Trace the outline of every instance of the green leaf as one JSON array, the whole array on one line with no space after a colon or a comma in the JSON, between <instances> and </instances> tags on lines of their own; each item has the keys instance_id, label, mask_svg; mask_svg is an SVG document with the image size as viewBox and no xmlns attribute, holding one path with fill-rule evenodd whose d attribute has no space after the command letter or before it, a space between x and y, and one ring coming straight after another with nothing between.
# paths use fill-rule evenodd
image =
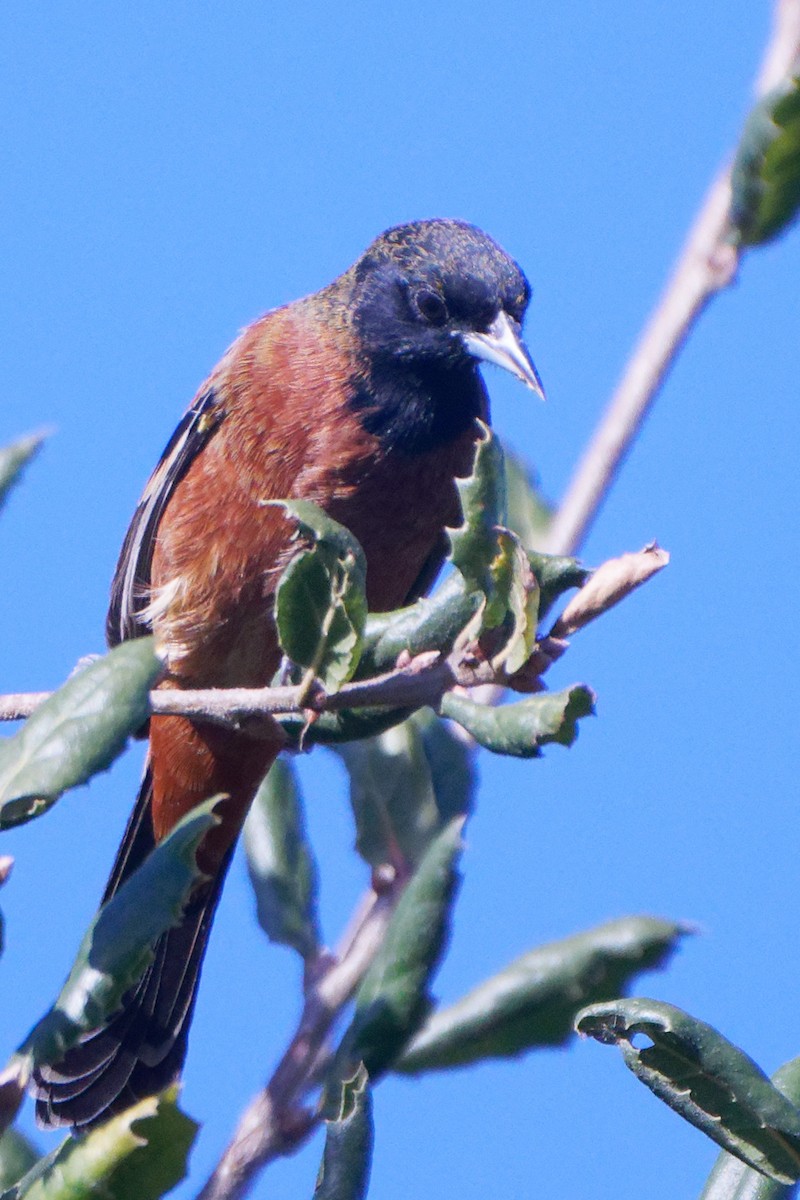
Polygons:
<instances>
[{"instance_id":1,"label":"green leaf","mask_svg":"<svg viewBox=\"0 0 800 1200\"><path fill-rule=\"evenodd\" d=\"M438 650L448 653L458 636L479 610L483 602L483 593L470 589L460 572L452 572L430 597L421 599L409 607L389 613L369 614L365 628L362 656L357 673L359 677L371 676L393 667L400 653L405 651L414 656L428 650Z\"/></svg>"},{"instance_id":2,"label":"green leaf","mask_svg":"<svg viewBox=\"0 0 800 1200\"><path fill-rule=\"evenodd\" d=\"M124 748L129 736L147 720L149 713L149 691L164 667L155 653L153 638L143 638L123 643L104 656L83 667L37 709L17 734L0 744L0 829L19 824L45 813L65 790L86 782L95 773L107 769Z\"/></svg>"},{"instance_id":3,"label":"green leaf","mask_svg":"<svg viewBox=\"0 0 800 1200\"><path fill-rule=\"evenodd\" d=\"M568 590L582 587L593 573L575 558L549 555L529 551L528 556L530 564L538 582L540 591L539 608L539 621L543 620L557 599Z\"/></svg>"},{"instance_id":4,"label":"green leaf","mask_svg":"<svg viewBox=\"0 0 800 1200\"><path fill-rule=\"evenodd\" d=\"M53 1007L35 1026L10 1062L21 1061L36 1065L57 1063L82 1034L101 1028L119 1008L123 996L140 981L153 958L153 946L163 932L177 924L195 887L204 877L196 862L196 851L205 834L218 822L213 810L219 797L203 802L183 818L98 913L86 933L67 980Z\"/></svg>"},{"instance_id":5,"label":"green leaf","mask_svg":"<svg viewBox=\"0 0 800 1200\"><path fill-rule=\"evenodd\" d=\"M731 215L734 237L741 245L756 245L769 241L782 232L796 217L800 208L800 75L788 79L762 99L751 111L744 128L733 166Z\"/></svg>"},{"instance_id":6,"label":"green leaf","mask_svg":"<svg viewBox=\"0 0 800 1200\"><path fill-rule=\"evenodd\" d=\"M531 470L523 458L503 443L507 500L507 525L519 538L526 552L534 551L543 541L553 515L553 508L541 495L538 478Z\"/></svg>"},{"instance_id":7,"label":"green leaf","mask_svg":"<svg viewBox=\"0 0 800 1200\"><path fill-rule=\"evenodd\" d=\"M0 1137L0 1188L7 1189L18 1182L39 1161L41 1154L27 1137L19 1130L12 1128L6 1130Z\"/></svg>"},{"instance_id":8,"label":"green leaf","mask_svg":"<svg viewBox=\"0 0 800 1200\"><path fill-rule=\"evenodd\" d=\"M441 714L459 723L479 744L496 753L520 757L539 757L543 746L552 742L571 747L577 735L577 720L594 713L594 694L585 685L573 685L560 692L539 694L517 703L495 707L479 704L465 695L449 692L444 695L440 707Z\"/></svg>"},{"instance_id":9,"label":"green leaf","mask_svg":"<svg viewBox=\"0 0 800 1200\"><path fill-rule=\"evenodd\" d=\"M687 926L642 915L612 921L580 934L539 947L522 956L449 1007L434 1011L393 1068L404 1074L467 1065L481 1059L516 1056L531 1049L564 1044L573 1033L574 1014L587 1003L618 997L637 974L663 965L687 931Z\"/></svg>"},{"instance_id":10,"label":"green leaf","mask_svg":"<svg viewBox=\"0 0 800 1200\"><path fill-rule=\"evenodd\" d=\"M323 713L310 724L303 716L288 714L278 714L277 719L288 738L288 746L295 750L304 750L315 744L338 746L343 743L377 735L405 721L414 712L410 707L399 709L353 709Z\"/></svg>"},{"instance_id":11,"label":"green leaf","mask_svg":"<svg viewBox=\"0 0 800 1200\"><path fill-rule=\"evenodd\" d=\"M410 719L375 738L350 743L337 748L350 776L350 801L353 808L357 833L356 850L373 869L388 863L398 864L398 855L405 865L413 867L418 864L433 839L452 817L466 815L471 807L474 785L472 753L445 723L428 711L414 713Z\"/></svg>"},{"instance_id":12,"label":"green leaf","mask_svg":"<svg viewBox=\"0 0 800 1200\"><path fill-rule=\"evenodd\" d=\"M399 854L405 863L415 867L441 826L427 759L419 730L413 722L407 721L375 738L346 744L337 749L349 773L351 802L356 824L356 849L363 859L374 868L386 863L397 863Z\"/></svg>"},{"instance_id":13,"label":"green leaf","mask_svg":"<svg viewBox=\"0 0 800 1200\"><path fill-rule=\"evenodd\" d=\"M365 588L366 566L363 551L355 538L313 503L293 500L277 502L298 522L299 536L312 542L311 548L300 550L283 573L276 589L275 618L281 647L292 662L305 670L307 679L319 678L330 693L352 677L358 664L367 612Z\"/></svg>"},{"instance_id":14,"label":"green leaf","mask_svg":"<svg viewBox=\"0 0 800 1200\"><path fill-rule=\"evenodd\" d=\"M1 509L12 487L20 480L23 470L38 452L45 438L46 433L35 433L21 438L14 442L0 449L0 507Z\"/></svg>"},{"instance_id":15,"label":"green leaf","mask_svg":"<svg viewBox=\"0 0 800 1200\"><path fill-rule=\"evenodd\" d=\"M68 1138L55 1152L39 1162L2 1200L92 1200L97 1197L107 1200L157 1200L185 1178L187 1159L199 1126L176 1106L177 1087L173 1087L160 1095L146 1098L84 1136Z\"/></svg>"},{"instance_id":16,"label":"green leaf","mask_svg":"<svg viewBox=\"0 0 800 1200\"><path fill-rule=\"evenodd\" d=\"M519 670L530 657L535 646L539 600L538 585L526 555L516 535L505 529L497 529L497 553L491 565L493 584L493 596L486 609L485 624L487 628L495 628L505 623L503 642L491 657L495 668L503 666L510 675Z\"/></svg>"},{"instance_id":17,"label":"green leaf","mask_svg":"<svg viewBox=\"0 0 800 1200\"><path fill-rule=\"evenodd\" d=\"M456 818L447 825L431 844L400 900L389 924L383 944L364 978L357 994L353 1021L343 1041L336 1059L354 1062L362 1061L373 1081L389 1067L422 1022L430 1006L428 987L443 952L448 935L450 914L458 882L456 863L460 853L463 818Z\"/></svg>"},{"instance_id":18,"label":"green leaf","mask_svg":"<svg viewBox=\"0 0 800 1200\"><path fill-rule=\"evenodd\" d=\"M791 1183L800 1177L800 1110L777 1089L754 1061L709 1025L666 1003L641 998L593 1005L580 1012L575 1024L578 1032L608 1044L619 1044L626 1065L659 1097L683 1117L744 1162L781 1183ZM637 1034L651 1042L647 1047L634 1045Z\"/></svg>"},{"instance_id":19,"label":"green leaf","mask_svg":"<svg viewBox=\"0 0 800 1200\"><path fill-rule=\"evenodd\" d=\"M361 1063L354 1076L341 1084L337 1116L326 1122L326 1141L314 1193L314 1200L363 1200L367 1196L374 1139L371 1092L366 1071Z\"/></svg>"},{"instance_id":20,"label":"green leaf","mask_svg":"<svg viewBox=\"0 0 800 1200\"><path fill-rule=\"evenodd\" d=\"M317 868L306 834L303 804L295 772L287 760L281 757L274 764L257 792L244 826L244 841L250 878L255 894L259 923L272 941L292 947L305 959L314 957L321 942L317 910Z\"/></svg>"},{"instance_id":21,"label":"green leaf","mask_svg":"<svg viewBox=\"0 0 800 1200\"><path fill-rule=\"evenodd\" d=\"M451 561L464 577L470 588L480 590L489 597L493 591L493 582L489 568L497 552L496 527L505 525L506 503L503 452L498 440L486 426L482 426L482 437L477 443L472 475L466 479L456 478L464 521L460 527L448 530L451 546Z\"/></svg>"},{"instance_id":22,"label":"green leaf","mask_svg":"<svg viewBox=\"0 0 800 1200\"><path fill-rule=\"evenodd\" d=\"M699 1200L791 1200L796 1194L796 1186L783 1184L766 1177L727 1152L721 1151ZM782 1066L772 1075L772 1083L796 1106L800 1105L800 1058L795 1058Z\"/></svg>"},{"instance_id":23,"label":"green leaf","mask_svg":"<svg viewBox=\"0 0 800 1200\"><path fill-rule=\"evenodd\" d=\"M436 716L431 710L426 709L416 713L412 719L420 733L428 765L441 824L445 824L455 817L466 816L472 811L476 787L475 750L460 733L456 733L452 725Z\"/></svg>"}]
</instances>

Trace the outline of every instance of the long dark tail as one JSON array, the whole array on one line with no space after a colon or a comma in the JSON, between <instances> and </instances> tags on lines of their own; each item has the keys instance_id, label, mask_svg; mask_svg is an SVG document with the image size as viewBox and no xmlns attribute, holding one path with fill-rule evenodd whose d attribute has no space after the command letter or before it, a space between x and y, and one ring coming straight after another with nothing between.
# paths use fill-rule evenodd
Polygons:
<instances>
[{"instance_id":1,"label":"long dark tail","mask_svg":"<svg viewBox=\"0 0 800 1200\"><path fill-rule=\"evenodd\" d=\"M155 946L155 958L137 987L125 996L121 1009L107 1027L88 1035L57 1064L36 1070L31 1088L36 1098L37 1123L46 1128L64 1126L86 1127L104 1120L142 1098L164 1089L178 1077L185 1059L188 1034L207 942L232 852L231 847L213 878L193 896L180 924L161 937ZM106 902L150 853L155 843L151 813L152 777L148 767L102 900Z\"/></svg>"}]
</instances>

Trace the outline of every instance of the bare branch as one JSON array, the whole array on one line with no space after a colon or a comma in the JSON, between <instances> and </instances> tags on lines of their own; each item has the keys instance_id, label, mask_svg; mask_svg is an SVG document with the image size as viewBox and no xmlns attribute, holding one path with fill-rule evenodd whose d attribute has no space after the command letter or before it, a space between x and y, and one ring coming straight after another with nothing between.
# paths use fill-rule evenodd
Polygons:
<instances>
[{"instance_id":1,"label":"bare branch","mask_svg":"<svg viewBox=\"0 0 800 1200\"><path fill-rule=\"evenodd\" d=\"M369 680L346 684L337 692L328 695L320 686L249 688L179 690L155 690L150 693L151 712L155 714L182 715L230 724L258 715L283 715L330 712L363 707L416 707L438 703L443 693L457 684L466 686L494 681L495 674L487 663L474 663L463 649L446 658L427 653L396 669ZM0 722L28 718L53 693L41 692L0 696Z\"/></svg>"},{"instance_id":2,"label":"bare branch","mask_svg":"<svg viewBox=\"0 0 800 1200\"><path fill-rule=\"evenodd\" d=\"M710 299L734 280L741 252L728 241L731 188L730 166L721 173L708 192L671 277L627 365L626 371L580 462L547 535L543 549L550 553L571 554L580 547L632 444L674 360ZM800 0L777 0L772 33L757 80L757 95L770 91L796 64L800 55Z\"/></svg>"},{"instance_id":3,"label":"bare branch","mask_svg":"<svg viewBox=\"0 0 800 1200\"><path fill-rule=\"evenodd\" d=\"M366 903L359 906L357 918L345 935L337 957L333 958L329 967L308 990L298 1029L266 1088L253 1099L245 1111L230 1142L213 1173L196 1200L240 1200L247 1195L257 1175L269 1162L294 1150L311 1132L319 1122L319 1115L303 1106L308 1091L314 1084L317 1064L327 1036L341 1009L352 996L380 947L389 921L402 892L404 881L398 877L380 896L371 893Z\"/></svg>"},{"instance_id":4,"label":"bare branch","mask_svg":"<svg viewBox=\"0 0 800 1200\"><path fill-rule=\"evenodd\" d=\"M181 715L239 727L247 726L247 732L258 737L258 718L333 712L358 708L403 708L438 707L443 695L455 687L475 688L487 685L521 691L539 690L531 687L534 677L545 673L565 647L561 646L555 654L551 652L553 641L564 635L556 625L550 636L541 641L523 670L508 676L501 665L496 670L481 652L480 645L468 638L457 644L447 658L435 651L426 651L409 660L401 655L397 668L371 679L344 684L336 693L328 694L318 682L282 687L214 689L156 689L149 694L151 713ZM591 595L592 616L600 615L598 591L616 588L613 597L605 596L605 607L617 602L667 562L668 556L650 546L637 555L627 555L604 564L580 593L573 604ZM54 693L41 692L0 695L0 722L26 719Z\"/></svg>"}]
</instances>

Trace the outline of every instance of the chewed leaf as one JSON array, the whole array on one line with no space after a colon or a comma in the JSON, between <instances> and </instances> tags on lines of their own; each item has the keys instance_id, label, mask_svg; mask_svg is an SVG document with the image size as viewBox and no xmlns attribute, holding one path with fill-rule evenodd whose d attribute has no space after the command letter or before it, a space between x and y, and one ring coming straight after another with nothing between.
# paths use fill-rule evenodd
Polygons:
<instances>
[{"instance_id":1,"label":"chewed leaf","mask_svg":"<svg viewBox=\"0 0 800 1200\"><path fill-rule=\"evenodd\" d=\"M558 693L543 693L517 703L495 707L481 704L458 692L449 692L444 695L440 707L441 714L459 723L479 744L496 753L521 757L538 757L544 744L555 743L570 747L577 735L577 720L594 713L594 695L585 685L574 685Z\"/></svg>"},{"instance_id":2,"label":"chewed leaf","mask_svg":"<svg viewBox=\"0 0 800 1200\"><path fill-rule=\"evenodd\" d=\"M451 544L451 560L470 586L480 589L489 597L494 589L489 567L497 552L496 526L505 526L506 505L505 482L502 450L498 441L488 427L482 425L482 437L477 443L472 475L468 478L456 480L460 496L463 518L462 526L448 530Z\"/></svg>"},{"instance_id":3,"label":"chewed leaf","mask_svg":"<svg viewBox=\"0 0 800 1200\"><path fill-rule=\"evenodd\" d=\"M40 706L16 735L0 743L0 828L20 824L46 811L65 790L79 785L106 768L123 750L128 738L146 721L149 714L149 691L163 668L150 637L126 642L82 668Z\"/></svg>"},{"instance_id":4,"label":"chewed leaf","mask_svg":"<svg viewBox=\"0 0 800 1200\"><path fill-rule=\"evenodd\" d=\"M632 999L592 1005L577 1015L577 1032L620 1047L626 1064L661 1100L727 1150L765 1175L785 1184L800 1179L800 1110L773 1084L753 1060L712 1027L669 1004L647 999ZM637 1038L650 1044L641 1047L634 1043Z\"/></svg>"},{"instance_id":5,"label":"chewed leaf","mask_svg":"<svg viewBox=\"0 0 800 1200\"><path fill-rule=\"evenodd\" d=\"M314 1200L364 1200L367 1194L374 1138L371 1092L367 1072L360 1063L355 1075L340 1084L336 1114L326 1121L326 1141L314 1194Z\"/></svg>"},{"instance_id":6,"label":"chewed leaf","mask_svg":"<svg viewBox=\"0 0 800 1200\"><path fill-rule=\"evenodd\" d=\"M539 599L537 582L519 539L509 530L497 529L497 553L491 565L493 592L486 611L484 624L488 628L496 628L505 622L503 645L491 660L496 670L503 665L508 675L518 671L530 657L536 643L536 635Z\"/></svg>"}]
</instances>

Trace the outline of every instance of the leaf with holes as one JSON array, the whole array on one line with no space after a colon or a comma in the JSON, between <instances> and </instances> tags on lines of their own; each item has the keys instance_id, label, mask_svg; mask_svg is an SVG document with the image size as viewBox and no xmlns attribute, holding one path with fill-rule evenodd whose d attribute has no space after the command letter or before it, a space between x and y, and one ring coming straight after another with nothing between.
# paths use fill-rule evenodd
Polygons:
<instances>
[{"instance_id":1,"label":"leaf with holes","mask_svg":"<svg viewBox=\"0 0 800 1200\"><path fill-rule=\"evenodd\" d=\"M304 670L307 677L320 679L330 693L352 677L358 665L367 613L366 594L366 566L363 551L355 538L342 526L330 518L316 505L303 501L279 501L280 505L298 522L298 536L312 543L310 548L301 549L284 571L276 590L275 617L281 648L291 661Z\"/></svg>"},{"instance_id":2,"label":"leaf with holes","mask_svg":"<svg viewBox=\"0 0 800 1200\"><path fill-rule=\"evenodd\" d=\"M467 1065L482 1059L515 1056L533 1049L564 1044L572 1034L576 1012L590 1002L618 997L637 974L663 966L689 929L683 924L636 915L612 921L586 932L535 949L515 960L454 1004L433 1012L393 1068L405 1074Z\"/></svg>"},{"instance_id":3,"label":"leaf with holes","mask_svg":"<svg viewBox=\"0 0 800 1200\"><path fill-rule=\"evenodd\" d=\"M306 836L304 809L295 772L288 760L281 758L275 762L258 790L244 825L244 841L249 875L255 895L259 923L272 941L293 947L304 959L314 957L321 942L317 909L317 866Z\"/></svg>"},{"instance_id":4,"label":"leaf with holes","mask_svg":"<svg viewBox=\"0 0 800 1200\"><path fill-rule=\"evenodd\" d=\"M0 829L20 824L47 811L64 791L84 783L93 775L108 768L149 715L149 690L164 667L155 652L152 637L126 642L82 668L40 706L16 735L0 743Z\"/></svg>"},{"instance_id":5,"label":"leaf with holes","mask_svg":"<svg viewBox=\"0 0 800 1200\"><path fill-rule=\"evenodd\" d=\"M791 1183L800 1178L800 1111L769 1079L753 1060L709 1025L666 1003L641 998L591 1005L577 1015L576 1031L606 1044L619 1044L626 1065L659 1097L683 1117L744 1162L781 1183ZM633 1043L637 1037L651 1044L639 1047Z\"/></svg>"},{"instance_id":6,"label":"leaf with holes","mask_svg":"<svg viewBox=\"0 0 800 1200\"><path fill-rule=\"evenodd\" d=\"M536 695L517 703L495 707L480 704L460 693L448 692L442 698L440 709L442 715L456 721L481 745L495 753L520 757L539 757L543 746L552 743L571 746L577 736L577 721L594 713L594 694L585 685L573 685L561 692Z\"/></svg>"}]
</instances>

